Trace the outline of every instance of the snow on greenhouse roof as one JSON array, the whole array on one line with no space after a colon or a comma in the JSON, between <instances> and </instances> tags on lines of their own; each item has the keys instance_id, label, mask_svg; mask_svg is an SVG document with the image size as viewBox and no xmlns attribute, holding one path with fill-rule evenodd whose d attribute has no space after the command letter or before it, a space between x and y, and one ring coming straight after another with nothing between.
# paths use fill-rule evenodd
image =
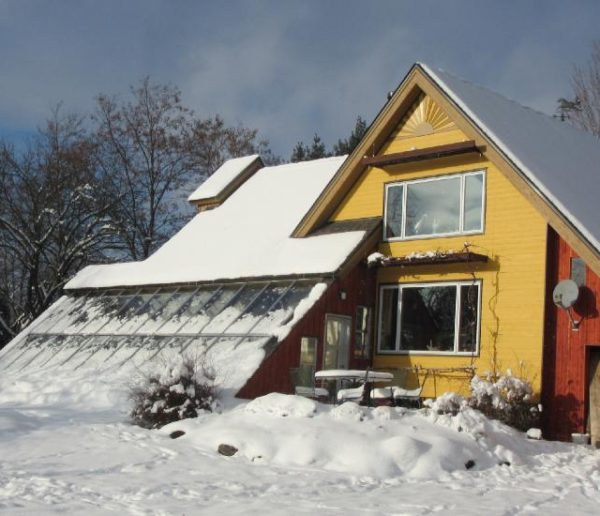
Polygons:
<instances>
[{"instance_id":1,"label":"snow on greenhouse roof","mask_svg":"<svg viewBox=\"0 0 600 516\"><path fill-rule=\"evenodd\" d=\"M238 158L231 159L227 161L220 167L188 197L188 201L198 201L217 197L255 162L261 158L257 155L251 155Z\"/></svg>"},{"instance_id":2,"label":"snow on greenhouse roof","mask_svg":"<svg viewBox=\"0 0 600 516\"><path fill-rule=\"evenodd\" d=\"M293 230L344 161L345 156L262 168L250 178L221 205L214 209L199 213L181 230L145 261L85 267L66 285L66 289L200 282L245 278L330 274L338 270L365 236L366 231L352 231L301 238L290 238Z\"/></svg>"},{"instance_id":3,"label":"snow on greenhouse roof","mask_svg":"<svg viewBox=\"0 0 600 516\"><path fill-rule=\"evenodd\" d=\"M598 222L598 200L600 196L600 141L596 137L569 124L521 105L498 94L454 76L442 70L433 69L423 64L419 64L468 118L497 145L500 150L525 176L541 194L563 214L596 249L600 251L600 226Z\"/></svg>"}]
</instances>

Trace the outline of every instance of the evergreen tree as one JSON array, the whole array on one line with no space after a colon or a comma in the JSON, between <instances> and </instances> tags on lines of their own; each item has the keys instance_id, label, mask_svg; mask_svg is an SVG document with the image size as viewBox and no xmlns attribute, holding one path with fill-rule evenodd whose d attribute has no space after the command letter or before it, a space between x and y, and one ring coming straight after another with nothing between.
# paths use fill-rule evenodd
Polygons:
<instances>
[{"instance_id":1,"label":"evergreen tree","mask_svg":"<svg viewBox=\"0 0 600 516\"><path fill-rule=\"evenodd\" d=\"M306 145L302 142L298 142L294 148L291 155L290 160L292 162L299 162L307 160L308 149Z\"/></svg>"},{"instance_id":2,"label":"evergreen tree","mask_svg":"<svg viewBox=\"0 0 600 516\"><path fill-rule=\"evenodd\" d=\"M333 155L337 156L351 153L356 147L366 133L367 127L366 121L360 116L358 116L353 130L348 139L339 139L333 148Z\"/></svg>"},{"instance_id":3,"label":"evergreen tree","mask_svg":"<svg viewBox=\"0 0 600 516\"><path fill-rule=\"evenodd\" d=\"M350 135L347 139L339 139L333 147L332 151L328 151L325 144L317 133L314 134L313 140L310 146L301 141L297 143L292 152L290 159L291 162L298 162L317 159L332 156L337 156L349 154L354 150L365 134L367 129L367 122L360 116L358 116L354 127Z\"/></svg>"},{"instance_id":4,"label":"evergreen tree","mask_svg":"<svg viewBox=\"0 0 600 516\"><path fill-rule=\"evenodd\" d=\"M291 162L298 162L318 159L330 156L326 149L326 146L316 132L310 147L302 142L298 142L292 152L290 159Z\"/></svg>"}]
</instances>

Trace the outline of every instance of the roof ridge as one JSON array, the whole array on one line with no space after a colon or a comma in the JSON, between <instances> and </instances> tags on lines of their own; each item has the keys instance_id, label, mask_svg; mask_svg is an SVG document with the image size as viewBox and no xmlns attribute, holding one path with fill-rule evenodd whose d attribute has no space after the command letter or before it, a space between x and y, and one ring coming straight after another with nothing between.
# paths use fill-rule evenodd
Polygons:
<instances>
[{"instance_id":1,"label":"roof ridge","mask_svg":"<svg viewBox=\"0 0 600 516\"><path fill-rule=\"evenodd\" d=\"M445 85L448 89L453 90L436 72L440 72L448 76L469 86L479 89L488 94L498 97L503 100L511 103L522 109L543 117L562 129L566 128L574 130L578 133L598 138L588 131L574 125L568 119L562 120L553 115L551 115L540 110L523 104L515 99L494 90L479 83L472 81L448 71L443 68L434 68L422 62L415 63L420 66L426 73Z\"/></svg>"}]
</instances>

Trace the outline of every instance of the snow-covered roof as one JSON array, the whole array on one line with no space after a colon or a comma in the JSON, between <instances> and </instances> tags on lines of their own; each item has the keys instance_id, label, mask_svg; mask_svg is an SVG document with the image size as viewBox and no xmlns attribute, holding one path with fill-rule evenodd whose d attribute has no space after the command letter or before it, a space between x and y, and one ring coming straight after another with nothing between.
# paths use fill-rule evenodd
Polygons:
<instances>
[{"instance_id":1,"label":"snow-covered roof","mask_svg":"<svg viewBox=\"0 0 600 516\"><path fill-rule=\"evenodd\" d=\"M254 163L260 160L259 155L252 155L231 159L227 161L221 166L188 197L188 201L193 202L215 198L221 195L227 187L231 184Z\"/></svg>"},{"instance_id":2,"label":"snow-covered roof","mask_svg":"<svg viewBox=\"0 0 600 516\"><path fill-rule=\"evenodd\" d=\"M305 238L290 238L292 231L343 163L345 156L262 168L237 189L223 204L214 209L197 214L188 224L145 261L118 264L90 266L81 271L66 285L66 289L94 288L198 282L245 278L330 274L336 272L365 236L366 231L352 231L319 235Z\"/></svg>"},{"instance_id":3,"label":"snow-covered roof","mask_svg":"<svg viewBox=\"0 0 600 516\"><path fill-rule=\"evenodd\" d=\"M457 106L499 149L524 175L541 194L560 211L595 248L600 251L600 228L598 212L598 200L600 196L600 139L557 119L521 105L498 94L454 76L442 70L431 68L424 64L419 65Z\"/></svg>"}]
</instances>

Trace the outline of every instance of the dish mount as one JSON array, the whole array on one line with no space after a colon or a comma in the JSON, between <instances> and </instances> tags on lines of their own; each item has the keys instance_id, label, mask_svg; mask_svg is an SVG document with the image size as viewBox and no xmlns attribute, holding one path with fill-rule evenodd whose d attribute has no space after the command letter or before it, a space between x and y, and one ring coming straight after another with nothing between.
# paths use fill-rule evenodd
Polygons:
<instances>
[{"instance_id":1,"label":"dish mount","mask_svg":"<svg viewBox=\"0 0 600 516\"><path fill-rule=\"evenodd\" d=\"M579 286L572 279L566 279L559 282L554 288L552 296L554 304L562 309L566 310L570 320L572 330L578 330L582 320L576 321L573 316L572 308L579 298Z\"/></svg>"}]
</instances>

